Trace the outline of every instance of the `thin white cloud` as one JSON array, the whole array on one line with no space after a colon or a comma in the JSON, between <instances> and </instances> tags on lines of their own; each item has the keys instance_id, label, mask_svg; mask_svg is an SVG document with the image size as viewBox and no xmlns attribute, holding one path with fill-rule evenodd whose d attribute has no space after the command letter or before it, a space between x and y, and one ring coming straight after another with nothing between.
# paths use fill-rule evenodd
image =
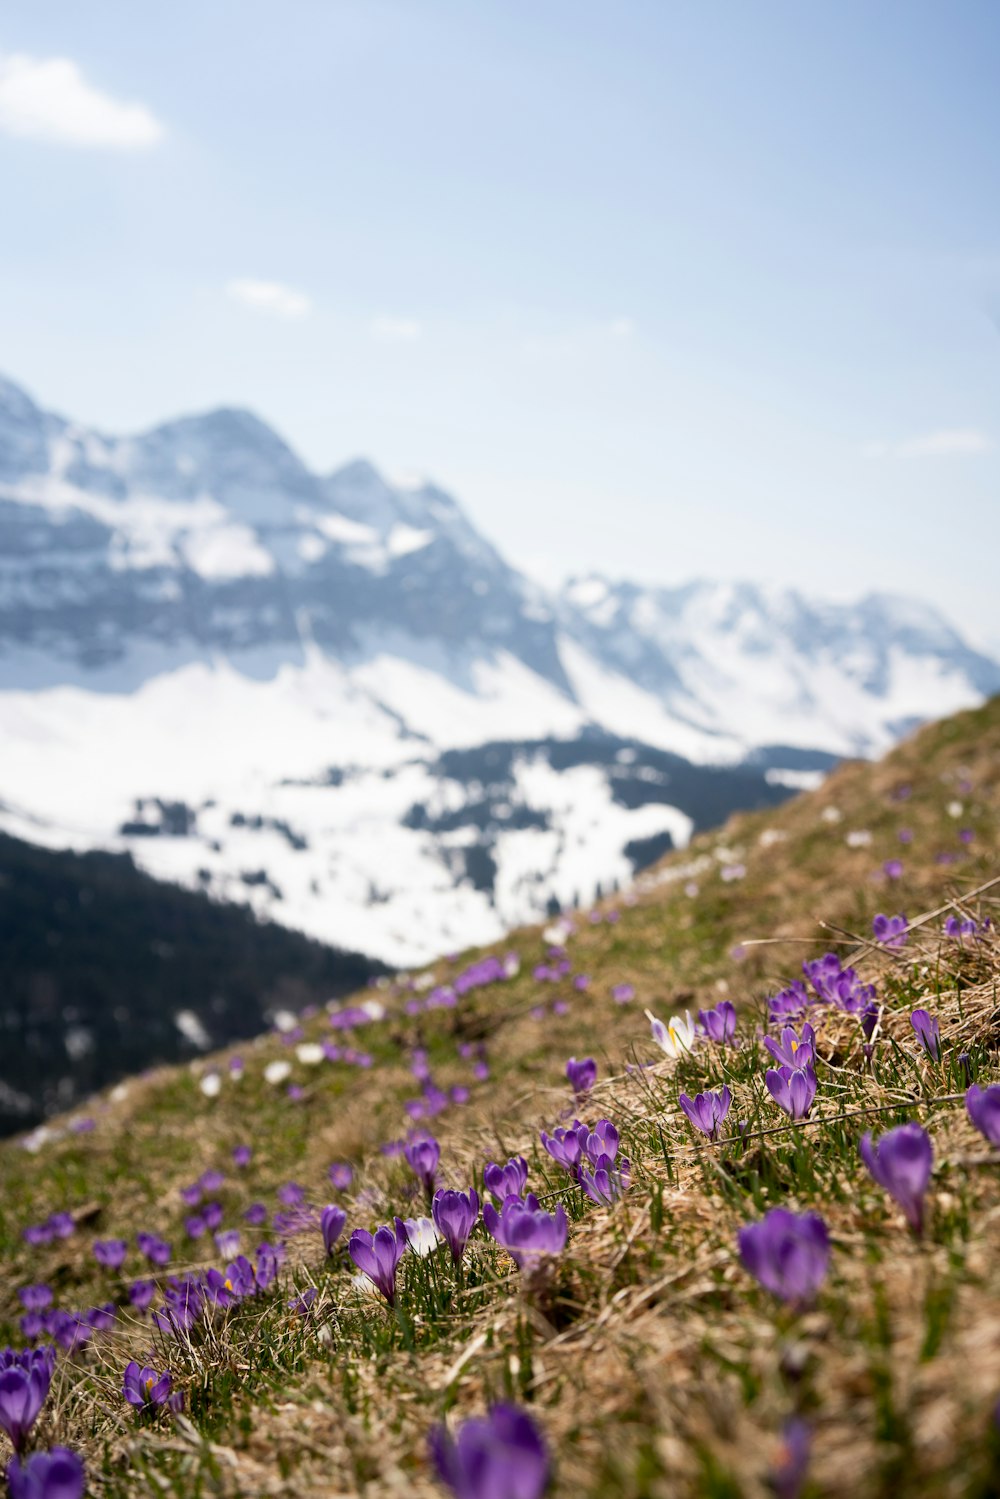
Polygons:
<instances>
[{"instance_id":1,"label":"thin white cloud","mask_svg":"<svg viewBox=\"0 0 1000 1499\"><path fill-rule=\"evenodd\" d=\"M307 296L280 283L250 278L232 280L226 287L227 294L233 299L256 310L289 319L301 318L311 310L311 301Z\"/></svg>"},{"instance_id":2,"label":"thin white cloud","mask_svg":"<svg viewBox=\"0 0 1000 1499\"><path fill-rule=\"evenodd\" d=\"M419 322L413 319L385 316L379 316L374 319L371 325L371 334L377 341L387 343L410 342L419 338L422 330Z\"/></svg>"},{"instance_id":3,"label":"thin white cloud","mask_svg":"<svg viewBox=\"0 0 1000 1499\"><path fill-rule=\"evenodd\" d=\"M0 130L12 136L87 148L138 150L156 145L164 135L163 126L144 104L116 100L89 84L74 61L61 57L41 59L18 53L0 53Z\"/></svg>"},{"instance_id":4,"label":"thin white cloud","mask_svg":"<svg viewBox=\"0 0 1000 1499\"><path fill-rule=\"evenodd\" d=\"M862 449L863 456L874 458L890 458L955 457L979 455L992 451L996 444L988 434L975 429L942 429L922 436L895 442L883 441L867 442Z\"/></svg>"},{"instance_id":5,"label":"thin white cloud","mask_svg":"<svg viewBox=\"0 0 1000 1499\"><path fill-rule=\"evenodd\" d=\"M605 349L609 339L615 342L625 342L633 338L637 331L637 325L633 317L619 316L604 322L594 323L553 333L527 335L520 344L523 354L533 360L551 360L563 358L576 358Z\"/></svg>"}]
</instances>

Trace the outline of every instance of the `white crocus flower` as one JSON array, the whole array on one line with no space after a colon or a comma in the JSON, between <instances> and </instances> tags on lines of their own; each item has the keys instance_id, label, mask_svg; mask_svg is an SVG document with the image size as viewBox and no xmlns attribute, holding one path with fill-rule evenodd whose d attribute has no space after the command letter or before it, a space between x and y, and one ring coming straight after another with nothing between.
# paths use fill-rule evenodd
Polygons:
<instances>
[{"instance_id":1,"label":"white crocus flower","mask_svg":"<svg viewBox=\"0 0 1000 1499\"><path fill-rule=\"evenodd\" d=\"M574 931L573 923L565 918L560 918L545 929L542 934L544 942L549 945L562 946Z\"/></svg>"},{"instance_id":2,"label":"white crocus flower","mask_svg":"<svg viewBox=\"0 0 1000 1499\"><path fill-rule=\"evenodd\" d=\"M407 1240L410 1248L420 1257L425 1257L434 1251L441 1240L435 1225L431 1219L426 1217L404 1220Z\"/></svg>"},{"instance_id":3,"label":"white crocus flower","mask_svg":"<svg viewBox=\"0 0 1000 1499\"><path fill-rule=\"evenodd\" d=\"M379 1300L380 1294L374 1283L362 1272L351 1277L351 1284L355 1292L361 1297Z\"/></svg>"},{"instance_id":4,"label":"white crocus flower","mask_svg":"<svg viewBox=\"0 0 1000 1499\"><path fill-rule=\"evenodd\" d=\"M296 1051L297 1058L304 1065L312 1066L320 1064L324 1059L324 1052L322 1047L319 1043L311 1042L304 1042L297 1046Z\"/></svg>"},{"instance_id":5,"label":"white crocus flower","mask_svg":"<svg viewBox=\"0 0 1000 1499\"><path fill-rule=\"evenodd\" d=\"M684 1017L674 1016L666 1024L657 1018L647 1009L645 1013L650 1022L654 1041L658 1044L668 1057L677 1059L694 1048L695 1041L695 1030L689 1010Z\"/></svg>"},{"instance_id":6,"label":"white crocus flower","mask_svg":"<svg viewBox=\"0 0 1000 1499\"><path fill-rule=\"evenodd\" d=\"M276 1060L269 1063L264 1069L263 1075L265 1080L273 1086L277 1086L288 1078L291 1072L291 1066L289 1062L282 1060Z\"/></svg>"},{"instance_id":7,"label":"white crocus flower","mask_svg":"<svg viewBox=\"0 0 1000 1499\"><path fill-rule=\"evenodd\" d=\"M200 1081L200 1089L205 1096L210 1099L217 1097L221 1090L221 1078L218 1072L213 1071L206 1074Z\"/></svg>"}]
</instances>

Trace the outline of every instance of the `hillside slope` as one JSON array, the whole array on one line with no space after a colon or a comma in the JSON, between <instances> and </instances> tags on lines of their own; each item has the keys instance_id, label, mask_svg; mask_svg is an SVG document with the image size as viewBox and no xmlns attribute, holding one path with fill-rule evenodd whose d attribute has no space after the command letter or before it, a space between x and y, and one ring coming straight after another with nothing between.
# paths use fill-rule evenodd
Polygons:
<instances>
[{"instance_id":1,"label":"hillside slope","mask_svg":"<svg viewBox=\"0 0 1000 1499\"><path fill-rule=\"evenodd\" d=\"M659 864L619 906L579 915L573 931L519 930L494 954L472 954L370 992L360 1003L245 1047L236 1073L225 1056L154 1074L89 1107L88 1118L0 1148L0 1312L21 1344L19 1287L49 1285L59 1311L35 1314L66 1344L36 1439L78 1447L101 1495L430 1494L441 1491L427 1457L427 1431L446 1416L453 1429L500 1398L529 1410L553 1457L556 1496L921 1495L990 1495L1000 1481L1000 1448L992 1415L1000 1390L1000 1210L995 1157L963 1106L968 1081L997 1082L997 892L1000 813L1000 701L928 728L876 765L844 765L819 789L781 807L739 817ZM349 1233L423 1211L421 1190L399 1150L411 1129L432 1129L441 1145L438 1186L483 1191L483 1163L522 1154L543 1208L568 1215L566 1247L522 1273L479 1222L457 1271L444 1248L402 1256L394 1311L356 1281L343 1249ZM738 1232L774 1207L820 1214L829 1233L791 1303L770 1292L740 1259ZM921 1238L859 1160L859 1135L906 1123L927 1127L936 1160ZM816 1096L806 1119L792 1124L763 1083L771 1060L760 1039L778 993L814 1025ZM594 1201L538 1140L578 1116L617 1125L620 1153L595 1195L616 1198L621 1155L632 1163L620 1201ZM729 999L736 1005L735 1046L700 1037L673 1059L653 1044L643 1006L665 1019ZM186 1409L136 1417L120 1391L130 1357L169 1370ZM141 1230L169 1241L167 1268L148 1269L133 1243L121 1273L96 1264L90 1244ZM280 1269L257 1254L258 1280L234 1263L225 1279L205 1275L236 1252L190 1217L237 1229L249 1254L262 1236L283 1246ZM714 1140L695 1133L677 1096L727 1086L733 1103ZM575 1101L563 1076L567 1057L595 1057L599 1081ZM909 916L905 946L876 945L871 924L877 912ZM331 1255L324 1255L318 1208L342 1202L348 1225ZM829 963L791 993L802 964L830 949L858 973L834 982ZM125 1292L134 1279L157 1283L158 1330ZM940 1023L940 1057L922 1047L909 1017L919 1007ZM945 933L947 917L977 923L975 932ZM798 1459L809 1470L805 1490L790 1469Z\"/></svg>"}]
</instances>

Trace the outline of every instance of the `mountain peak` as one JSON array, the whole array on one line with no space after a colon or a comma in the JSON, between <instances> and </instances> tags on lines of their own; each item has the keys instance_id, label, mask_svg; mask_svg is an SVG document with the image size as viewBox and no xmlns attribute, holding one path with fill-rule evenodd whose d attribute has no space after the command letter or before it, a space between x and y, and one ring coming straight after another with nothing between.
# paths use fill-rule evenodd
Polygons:
<instances>
[{"instance_id":1,"label":"mountain peak","mask_svg":"<svg viewBox=\"0 0 1000 1499\"><path fill-rule=\"evenodd\" d=\"M24 388L0 373L0 419L29 419L41 415L41 411L37 404Z\"/></svg>"},{"instance_id":2,"label":"mountain peak","mask_svg":"<svg viewBox=\"0 0 1000 1499\"><path fill-rule=\"evenodd\" d=\"M223 406L199 413L185 415L157 425L132 440L139 444L171 444L223 449L253 448L263 455L272 455L303 469L303 465L291 448L275 430L248 408Z\"/></svg>"},{"instance_id":3,"label":"mountain peak","mask_svg":"<svg viewBox=\"0 0 1000 1499\"><path fill-rule=\"evenodd\" d=\"M276 431L247 408L222 407L206 412L177 418L132 438L125 446L127 471L130 479L148 491L170 499L194 499L207 494L233 512L238 520L265 525L282 520L295 502L316 502L319 485L290 447Z\"/></svg>"},{"instance_id":4,"label":"mountain peak","mask_svg":"<svg viewBox=\"0 0 1000 1499\"><path fill-rule=\"evenodd\" d=\"M48 466L48 438L50 427L59 425L57 419L48 417L23 388L0 375L0 480L15 481L28 475L44 472Z\"/></svg>"}]
</instances>

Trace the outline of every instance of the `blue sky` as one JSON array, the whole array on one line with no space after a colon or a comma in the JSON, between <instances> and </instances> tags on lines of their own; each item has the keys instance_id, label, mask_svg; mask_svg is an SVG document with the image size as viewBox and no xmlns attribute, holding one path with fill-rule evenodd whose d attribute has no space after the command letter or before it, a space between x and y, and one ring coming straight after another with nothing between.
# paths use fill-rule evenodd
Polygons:
<instances>
[{"instance_id":1,"label":"blue sky","mask_svg":"<svg viewBox=\"0 0 1000 1499\"><path fill-rule=\"evenodd\" d=\"M994 3L669 3L491 0L262 0L141 6L116 0L8 2L0 13L0 367L48 405L109 430L129 430L218 403L252 405L319 469L365 453L391 473L424 472L453 490L511 558L548 579L594 568L647 581L743 575L849 597L874 587L918 593L945 606L966 628L1000 646L1000 152L1000 10Z\"/></svg>"}]
</instances>

